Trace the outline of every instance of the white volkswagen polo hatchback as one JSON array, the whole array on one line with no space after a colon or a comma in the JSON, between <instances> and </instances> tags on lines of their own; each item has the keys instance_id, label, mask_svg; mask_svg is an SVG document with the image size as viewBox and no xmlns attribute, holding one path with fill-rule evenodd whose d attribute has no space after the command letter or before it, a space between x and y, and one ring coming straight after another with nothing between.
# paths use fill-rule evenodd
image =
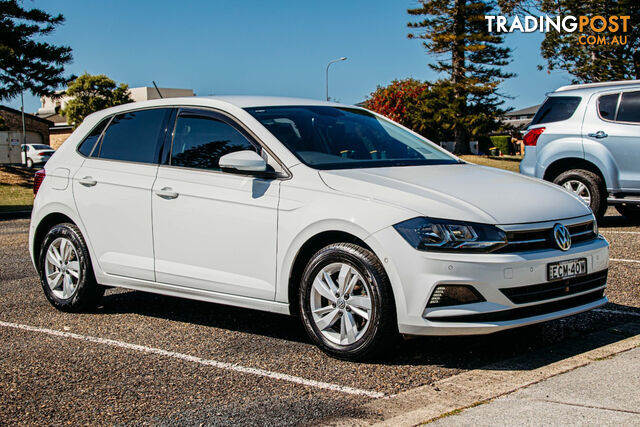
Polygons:
<instances>
[{"instance_id":1,"label":"white volkswagen polo hatchback","mask_svg":"<svg viewBox=\"0 0 640 427\"><path fill-rule=\"evenodd\" d=\"M361 358L382 349L394 335L450 335L483 334L575 314L605 304L609 243L598 234L593 214L581 200L557 186L517 174L465 163L409 130L365 109L311 100L260 97L168 98L119 106L90 115L36 175L29 247L47 299L58 309L75 312L97 306L107 285L281 313L299 314L311 339L324 351L340 358Z\"/></svg>"}]
</instances>

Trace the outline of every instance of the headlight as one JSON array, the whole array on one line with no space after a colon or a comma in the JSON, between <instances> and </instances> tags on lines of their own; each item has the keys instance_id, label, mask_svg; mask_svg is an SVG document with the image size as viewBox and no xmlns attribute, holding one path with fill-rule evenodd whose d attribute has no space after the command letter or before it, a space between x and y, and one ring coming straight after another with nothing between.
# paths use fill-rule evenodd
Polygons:
<instances>
[{"instance_id":1,"label":"headlight","mask_svg":"<svg viewBox=\"0 0 640 427\"><path fill-rule=\"evenodd\" d=\"M410 245L419 250L430 251L454 251L487 252L497 249L505 245L507 241L505 232L496 227L491 225L420 217L405 221L393 226Z\"/></svg>"}]
</instances>

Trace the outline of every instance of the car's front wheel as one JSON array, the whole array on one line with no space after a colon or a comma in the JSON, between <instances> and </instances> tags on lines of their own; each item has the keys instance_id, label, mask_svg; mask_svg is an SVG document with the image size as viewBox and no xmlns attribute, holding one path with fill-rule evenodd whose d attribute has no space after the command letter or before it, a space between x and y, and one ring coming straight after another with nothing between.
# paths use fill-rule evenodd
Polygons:
<instances>
[{"instance_id":1,"label":"car's front wheel","mask_svg":"<svg viewBox=\"0 0 640 427\"><path fill-rule=\"evenodd\" d=\"M554 179L554 183L563 187L568 191L573 193L582 199L590 207L597 219L602 218L607 208L607 192L602 178L593 172L581 169L573 169L565 172L559 175Z\"/></svg>"},{"instance_id":2,"label":"car's front wheel","mask_svg":"<svg viewBox=\"0 0 640 427\"><path fill-rule=\"evenodd\" d=\"M99 303L104 293L104 288L96 283L90 261L89 252L81 232L74 224L66 223L53 226L46 235L41 246L38 264L42 287L47 298L53 306L62 311L79 311L92 309Z\"/></svg>"},{"instance_id":3,"label":"car's front wheel","mask_svg":"<svg viewBox=\"0 0 640 427\"><path fill-rule=\"evenodd\" d=\"M299 298L299 304L305 329L313 341L326 353L337 358L352 360L363 359L379 355L382 349L389 345L397 335L395 309L388 279L378 258L370 251L355 244L337 243L325 247L316 253L307 264L303 276Z\"/></svg>"}]
</instances>

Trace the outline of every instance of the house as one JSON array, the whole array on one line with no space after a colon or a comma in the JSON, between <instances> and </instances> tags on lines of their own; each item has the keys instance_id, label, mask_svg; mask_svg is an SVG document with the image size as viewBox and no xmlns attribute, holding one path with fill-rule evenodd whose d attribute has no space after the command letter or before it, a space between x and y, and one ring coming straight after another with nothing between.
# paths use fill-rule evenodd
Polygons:
<instances>
[{"instance_id":1,"label":"house","mask_svg":"<svg viewBox=\"0 0 640 427\"><path fill-rule=\"evenodd\" d=\"M524 130L529 124L532 120L539 108L541 104L533 106L508 112L501 118L501 122L505 125L509 125L518 130Z\"/></svg>"},{"instance_id":2,"label":"house","mask_svg":"<svg viewBox=\"0 0 640 427\"><path fill-rule=\"evenodd\" d=\"M5 106L0 106L0 164L12 164L21 162L21 146L23 143L23 136L22 115L21 111ZM49 144L50 140L50 133L49 129L52 124L50 121L34 115L25 113L24 115L25 127L25 138L27 143L32 144Z\"/></svg>"},{"instance_id":3,"label":"house","mask_svg":"<svg viewBox=\"0 0 640 427\"><path fill-rule=\"evenodd\" d=\"M36 114L38 117L46 119L53 123L49 130L51 137L51 146L56 149L70 136L73 131L73 126L67 122L66 118L60 114L61 110L65 110L66 104L70 98L65 96L55 98L47 97L41 97L41 107ZM138 87L136 88L129 88L129 96L136 102L160 98L155 87ZM190 89L166 88L158 88L163 98L186 97L195 96L194 90Z\"/></svg>"}]
</instances>

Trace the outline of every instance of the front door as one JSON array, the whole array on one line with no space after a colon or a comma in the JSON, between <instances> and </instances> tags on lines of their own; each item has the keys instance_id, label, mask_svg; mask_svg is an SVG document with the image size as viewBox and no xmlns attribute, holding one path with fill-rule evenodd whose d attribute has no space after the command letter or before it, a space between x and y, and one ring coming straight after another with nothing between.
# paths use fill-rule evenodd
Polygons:
<instances>
[{"instance_id":1,"label":"front door","mask_svg":"<svg viewBox=\"0 0 640 427\"><path fill-rule=\"evenodd\" d=\"M153 189L152 204L156 278L158 282L243 296L272 300L275 296L277 212L279 188L279 181L221 172L218 162L220 157L230 152L251 149L260 152L260 148L245 131L226 116L204 110L183 110L178 113L172 144L171 157L168 165L160 166Z\"/></svg>"}]
</instances>

